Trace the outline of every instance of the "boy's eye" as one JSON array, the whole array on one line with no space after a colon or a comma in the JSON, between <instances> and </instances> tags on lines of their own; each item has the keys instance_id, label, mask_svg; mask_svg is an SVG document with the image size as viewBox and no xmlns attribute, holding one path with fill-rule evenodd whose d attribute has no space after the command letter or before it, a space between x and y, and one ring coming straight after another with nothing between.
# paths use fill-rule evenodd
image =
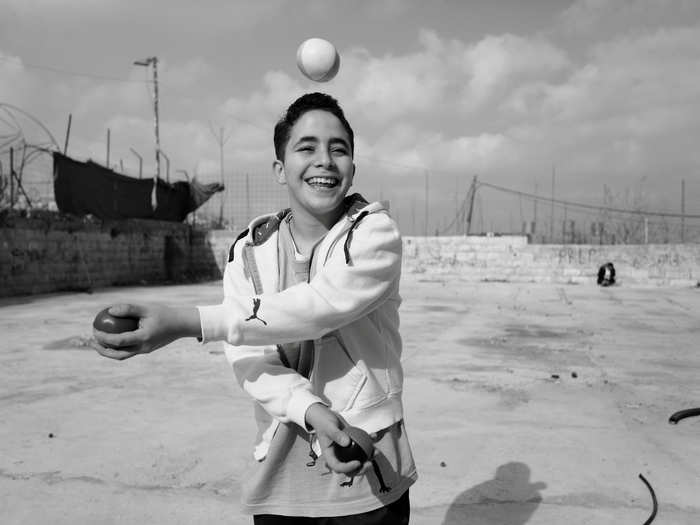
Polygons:
<instances>
[{"instance_id":1,"label":"boy's eye","mask_svg":"<svg viewBox=\"0 0 700 525\"><path fill-rule=\"evenodd\" d=\"M347 150L345 148L341 147L336 147L338 148L334 148L330 151L335 154L339 154L344 155L342 154L347 154Z\"/></svg>"}]
</instances>

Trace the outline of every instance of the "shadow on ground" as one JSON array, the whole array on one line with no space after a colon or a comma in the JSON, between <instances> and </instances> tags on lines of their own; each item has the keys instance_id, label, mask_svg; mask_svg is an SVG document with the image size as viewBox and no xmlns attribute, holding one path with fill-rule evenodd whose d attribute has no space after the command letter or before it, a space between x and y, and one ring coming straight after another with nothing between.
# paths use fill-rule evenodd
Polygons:
<instances>
[{"instance_id":1,"label":"shadow on ground","mask_svg":"<svg viewBox=\"0 0 700 525\"><path fill-rule=\"evenodd\" d=\"M542 497L539 491L547 487L543 482L530 483L530 468L522 462L509 462L498 467L493 479L483 482L464 491L453 501L448 510L443 521L443 525L522 525L528 522L541 502Z\"/></svg>"}]
</instances>

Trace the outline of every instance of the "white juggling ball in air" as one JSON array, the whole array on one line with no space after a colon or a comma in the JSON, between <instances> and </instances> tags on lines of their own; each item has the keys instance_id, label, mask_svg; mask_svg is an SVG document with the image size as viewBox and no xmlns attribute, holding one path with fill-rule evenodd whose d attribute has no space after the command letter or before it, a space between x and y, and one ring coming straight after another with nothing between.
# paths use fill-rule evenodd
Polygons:
<instances>
[{"instance_id":1,"label":"white juggling ball in air","mask_svg":"<svg viewBox=\"0 0 700 525\"><path fill-rule=\"evenodd\" d=\"M334 78L339 69L340 61L339 55L334 45L328 41L320 38L309 38L300 45L297 51L297 64L301 72L308 78L317 82L326 82Z\"/></svg>"}]
</instances>

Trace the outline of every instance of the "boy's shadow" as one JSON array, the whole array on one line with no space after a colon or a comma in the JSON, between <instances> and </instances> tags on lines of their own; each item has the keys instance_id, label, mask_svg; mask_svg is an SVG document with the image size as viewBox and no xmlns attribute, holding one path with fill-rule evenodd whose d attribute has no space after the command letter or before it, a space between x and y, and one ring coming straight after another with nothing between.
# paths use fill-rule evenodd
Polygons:
<instances>
[{"instance_id":1,"label":"boy's shadow","mask_svg":"<svg viewBox=\"0 0 700 525\"><path fill-rule=\"evenodd\" d=\"M527 523L542 500L542 496L539 491L547 487L544 482L530 483L530 468L526 464L519 462L509 462L498 467L493 479L484 482L474 486L461 493L451 504L444 518L443 525L522 525Z\"/></svg>"}]
</instances>

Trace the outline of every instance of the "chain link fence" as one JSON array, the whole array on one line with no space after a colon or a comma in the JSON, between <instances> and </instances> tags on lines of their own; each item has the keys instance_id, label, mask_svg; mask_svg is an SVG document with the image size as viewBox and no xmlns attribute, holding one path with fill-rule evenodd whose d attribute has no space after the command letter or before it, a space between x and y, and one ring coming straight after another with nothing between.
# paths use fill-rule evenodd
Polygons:
<instances>
[{"instance_id":1,"label":"chain link fence","mask_svg":"<svg viewBox=\"0 0 700 525\"><path fill-rule=\"evenodd\" d=\"M700 221L697 215L672 213L665 214L654 211L653 199L638 195L632 198L609 193L600 207L590 206L583 208L504 188L477 183L473 192L473 176L433 176L424 172L411 172L393 175L362 167L358 172L350 192L359 192L369 200L382 200L389 204L392 215L405 236L440 236L474 234L527 234L533 243L576 244L651 244L700 242ZM238 231L244 229L252 218L262 214L275 212L288 206L287 188L278 183L270 170L242 171L228 172L224 178L225 191L218 193L188 217L188 221L203 228L222 228ZM50 150L23 145L0 152L0 208L56 210L53 194L53 162ZM219 180L216 176L209 174L200 177L201 182L211 182ZM185 177L172 172L170 181L181 180ZM138 170L126 170L127 175L138 177ZM14 175L10 176L10 167L14 165ZM119 166L112 166L118 172L122 171ZM620 208L627 212L614 212Z\"/></svg>"}]
</instances>

